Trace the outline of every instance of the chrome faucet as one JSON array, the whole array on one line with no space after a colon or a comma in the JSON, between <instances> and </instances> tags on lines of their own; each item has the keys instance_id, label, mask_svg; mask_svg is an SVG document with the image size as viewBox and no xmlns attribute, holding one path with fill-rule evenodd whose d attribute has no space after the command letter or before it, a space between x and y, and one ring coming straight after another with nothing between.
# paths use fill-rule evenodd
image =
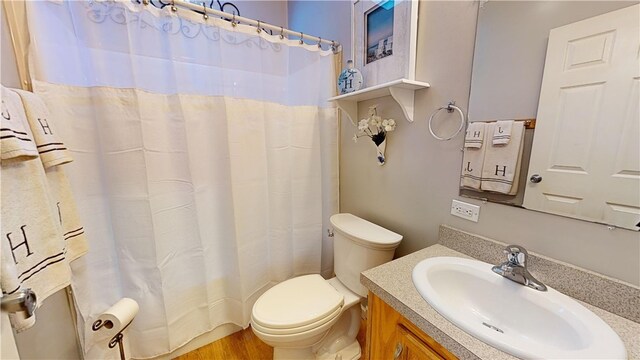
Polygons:
<instances>
[{"instance_id":1,"label":"chrome faucet","mask_svg":"<svg viewBox=\"0 0 640 360\"><path fill-rule=\"evenodd\" d=\"M499 265L493 266L492 271L508 279L540 291L547 291L547 287L539 281L533 277L527 269L526 264L528 253L524 247L517 245L508 245L503 251L507 256L507 261Z\"/></svg>"}]
</instances>

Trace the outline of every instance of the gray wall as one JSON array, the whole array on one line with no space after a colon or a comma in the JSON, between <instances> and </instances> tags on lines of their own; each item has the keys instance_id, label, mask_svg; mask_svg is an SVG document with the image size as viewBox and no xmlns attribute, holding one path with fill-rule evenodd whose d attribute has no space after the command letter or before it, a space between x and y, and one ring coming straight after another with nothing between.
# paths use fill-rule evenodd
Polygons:
<instances>
[{"instance_id":1,"label":"gray wall","mask_svg":"<svg viewBox=\"0 0 640 360\"><path fill-rule=\"evenodd\" d=\"M479 2L463 1L421 1L420 6L418 44L417 77L430 82L432 88L416 92L416 120L411 124L405 121L399 108L389 97L360 103L360 117L364 116L367 107L374 103L379 104L379 114L400 120L396 132L390 134L387 146L387 164L381 167L375 163L373 145L361 139L356 145L351 139L355 130L347 120L342 122L340 166L341 211L350 212L380 224L406 236L396 254L403 255L436 243L439 224L446 224L504 242L521 244L532 251L634 284L640 284L640 235L636 232L619 229L611 231L605 226L517 208L467 199L462 200L481 205L480 222L475 223L454 217L449 214L452 199L458 198L458 187L461 164L462 135L448 142L435 141L428 133L426 120L432 111L454 98L464 110L468 107L477 7ZM438 132L443 133L455 130L455 118L443 116L436 126Z\"/></svg>"},{"instance_id":2,"label":"gray wall","mask_svg":"<svg viewBox=\"0 0 640 360\"><path fill-rule=\"evenodd\" d=\"M220 3L224 3L230 1L238 7L242 16L267 22L273 25L279 26L288 27L288 1L268 0L227 0Z\"/></svg>"},{"instance_id":3,"label":"gray wall","mask_svg":"<svg viewBox=\"0 0 640 360\"><path fill-rule=\"evenodd\" d=\"M535 118L536 117L549 32L551 29L638 3L638 1L489 1L480 9L478 17L478 27L473 66L471 96L469 106L469 117L471 121L482 120Z\"/></svg>"},{"instance_id":4,"label":"gray wall","mask_svg":"<svg viewBox=\"0 0 640 360\"><path fill-rule=\"evenodd\" d=\"M351 51L351 2L348 0L334 0L330 1L324 0L290 0L288 3L288 20L290 28L295 31L299 31L327 39L338 41L343 47L343 63L352 58Z\"/></svg>"}]
</instances>

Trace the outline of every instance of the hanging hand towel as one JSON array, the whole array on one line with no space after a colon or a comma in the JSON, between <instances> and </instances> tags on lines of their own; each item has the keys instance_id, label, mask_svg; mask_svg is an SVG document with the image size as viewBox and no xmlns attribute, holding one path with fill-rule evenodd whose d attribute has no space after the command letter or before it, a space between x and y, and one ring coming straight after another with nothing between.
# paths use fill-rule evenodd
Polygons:
<instances>
[{"instance_id":1,"label":"hanging hand towel","mask_svg":"<svg viewBox=\"0 0 640 360\"><path fill-rule=\"evenodd\" d=\"M73 261L88 252L88 243L85 232L77 212L76 204L71 190L71 186L63 168L59 166L55 166L45 170L50 190L50 195L53 200L54 209L57 213L57 218L62 229L67 251L67 258L69 262Z\"/></svg>"},{"instance_id":2,"label":"hanging hand towel","mask_svg":"<svg viewBox=\"0 0 640 360\"><path fill-rule=\"evenodd\" d=\"M492 141L493 145L505 145L509 143L511 139L512 134L512 130L514 122L513 120L507 120L505 121L497 121L494 128L493 138Z\"/></svg>"},{"instance_id":3,"label":"hanging hand towel","mask_svg":"<svg viewBox=\"0 0 640 360\"><path fill-rule=\"evenodd\" d=\"M25 113L19 96L15 93L1 86L1 108L0 129L0 145L1 159L4 160L21 157L25 157L25 159L32 159L39 156L35 144L25 131Z\"/></svg>"},{"instance_id":4,"label":"hanging hand towel","mask_svg":"<svg viewBox=\"0 0 640 360\"><path fill-rule=\"evenodd\" d=\"M50 119L49 112L46 106L38 96L30 92L22 90L13 89L22 99L22 103L26 113L28 123L31 130L40 156L45 169L49 167L71 162L72 158L63 143L60 139L57 130L55 130L54 122Z\"/></svg>"},{"instance_id":5,"label":"hanging hand towel","mask_svg":"<svg viewBox=\"0 0 640 360\"><path fill-rule=\"evenodd\" d=\"M31 288L36 294L40 303L53 293L69 285L71 273L66 255L61 229L52 212L53 208L49 194L48 183L42 163L38 158L26 160L22 157L1 161L2 181L0 192L1 224L0 223L2 273L0 277L0 285L7 294L13 293L23 288ZM12 325L18 331L22 331L33 325L34 319L15 316L11 316ZM33 139L26 122L24 126L29 138Z\"/></svg>"},{"instance_id":6,"label":"hanging hand towel","mask_svg":"<svg viewBox=\"0 0 640 360\"><path fill-rule=\"evenodd\" d=\"M483 144L484 135L485 131L485 122L473 122L469 124L466 133L464 147L467 148L473 148L480 149Z\"/></svg>"},{"instance_id":7,"label":"hanging hand towel","mask_svg":"<svg viewBox=\"0 0 640 360\"><path fill-rule=\"evenodd\" d=\"M524 131L524 125L521 121L513 124L511 135L512 139L507 145L491 145L487 146L482 173L481 190L490 191L512 195L516 195L518 187L521 158L523 149ZM488 125L490 133L494 133L497 123Z\"/></svg>"},{"instance_id":8,"label":"hanging hand towel","mask_svg":"<svg viewBox=\"0 0 640 360\"><path fill-rule=\"evenodd\" d=\"M48 109L40 97L33 93L21 90L16 90L22 99L25 109L29 126L34 135L34 139L47 176L51 198L54 206L53 213L56 214L66 242L67 260L72 261L85 254L88 250L87 240L82 223L78 216L76 206L68 179L60 165L71 162L72 158L55 129L55 120L51 118Z\"/></svg>"},{"instance_id":9,"label":"hanging hand towel","mask_svg":"<svg viewBox=\"0 0 640 360\"><path fill-rule=\"evenodd\" d=\"M466 139L463 158L463 166L461 178L461 187L479 190L481 186L482 171L486 149L490 145L485 142L480 141L480 147L478 148L466 146ZM474 130L474 132L478 131L481 133L480 138L483 138L489 126L482 122L471 123L469 127L470 130L472 125L476 125Z\"/></svg>"}]
</instances>

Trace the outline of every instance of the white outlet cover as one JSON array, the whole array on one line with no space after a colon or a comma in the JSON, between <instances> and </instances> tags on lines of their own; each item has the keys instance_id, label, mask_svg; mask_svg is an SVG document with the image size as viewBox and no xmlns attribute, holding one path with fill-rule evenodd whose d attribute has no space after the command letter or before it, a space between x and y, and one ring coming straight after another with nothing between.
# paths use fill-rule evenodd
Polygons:
<instances>
[{"instance_id":1,"label":"white outlet cover","mask_svg":"<svg viewBox=\"0 0 640 360\"><path fill-rule=\"evenodd\" d=\"M480 210L480 206L456 200L452 200L451 210L451 214L458 217L471 221L478 222Z\"/></svg>"}]
</instances>

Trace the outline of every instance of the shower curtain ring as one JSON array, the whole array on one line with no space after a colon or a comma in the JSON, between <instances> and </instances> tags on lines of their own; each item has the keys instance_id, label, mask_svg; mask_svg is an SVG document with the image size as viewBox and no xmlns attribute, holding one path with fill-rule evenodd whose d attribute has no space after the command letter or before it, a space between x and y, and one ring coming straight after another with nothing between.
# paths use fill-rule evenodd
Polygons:
<instances>
[{"instance_id":1,"label":"shower curtain ring","mask_svg":"<svg viewBox=\"0 0 640 360\"><path fill-rule=\"evenodd\" d=\"M257 25L257 33L261 33L262 32L261 25L261 21L259 20L257 20L258 24Z\"/></svg>"},{"instance_id":2,"label":"shower curtain ring","mask_svg":"<svg viewBox=\"0 0 640 360\"><path fill-rule=\"evenodd\" d=\"M175 1L173 0L171 0L171 11L173 12L177 12L178 9L177 8L175 5Z\"/></svg>"},{"instance_id":3,"label":"shower curtain ring","mask_svg":"<svg viewBox=\"0 0 640 360\"><path fill-rule=\"evenodd\" d=\"M302 44L300 45L304 44L304 36L303 32L300 32L300 37L299 44Z\"/></svg>"},{"instance_id":4,"label":"shower curtain ring","mask_svg":"<svg viewBox=\"0 0 640 360\"><path fill-rule=\"evenodd\" d=\"M202 3L203 7L203 17L205 21L208 20L209 17L206 10L207 9L205 3L205 2Z\"/></svg>"},{"instance_id":5,"label":"shower curtain ring","mask_svg":"<svg viewBox=\"0 0 640 360\"><path fill-rule=\"evenodd\" d=\"M321 49L322 49L321 42L322 44L322 39L323 38L319 37L319 42L318 40L317 47Z\"/></svg>"},{"instance_id":6,"label":"shower curtain ring","mask_svg":"<svg viewBox=\"0 0 640 360\"><path fill-rule=\"evenodd\" d=\"M284 31L282 26L279 28L281 28L279 37L280 37L281 40L284 39Z\"/></svg>"},{"instance_id":7,"label":"shower curtain ring","mask_svg":"<svg viewBox=\"0 0 640 360\"><path fill-rule=\"evenodd\" d=\"M235 17L235 15L236 17L235 12L232 17L232 21L231 24L234 28L237 24Z\"/></svg>"},{"instance_id":8,"label":"shower curtain ring","mask_svg":"<svg viewBox=\"0 0 640 360\"><path fill-rule=\"evenodd\" d=\"M332 40L331 43L331 49L334 53L336 50L335 41Z\"/></svg>"}]
</instances>

